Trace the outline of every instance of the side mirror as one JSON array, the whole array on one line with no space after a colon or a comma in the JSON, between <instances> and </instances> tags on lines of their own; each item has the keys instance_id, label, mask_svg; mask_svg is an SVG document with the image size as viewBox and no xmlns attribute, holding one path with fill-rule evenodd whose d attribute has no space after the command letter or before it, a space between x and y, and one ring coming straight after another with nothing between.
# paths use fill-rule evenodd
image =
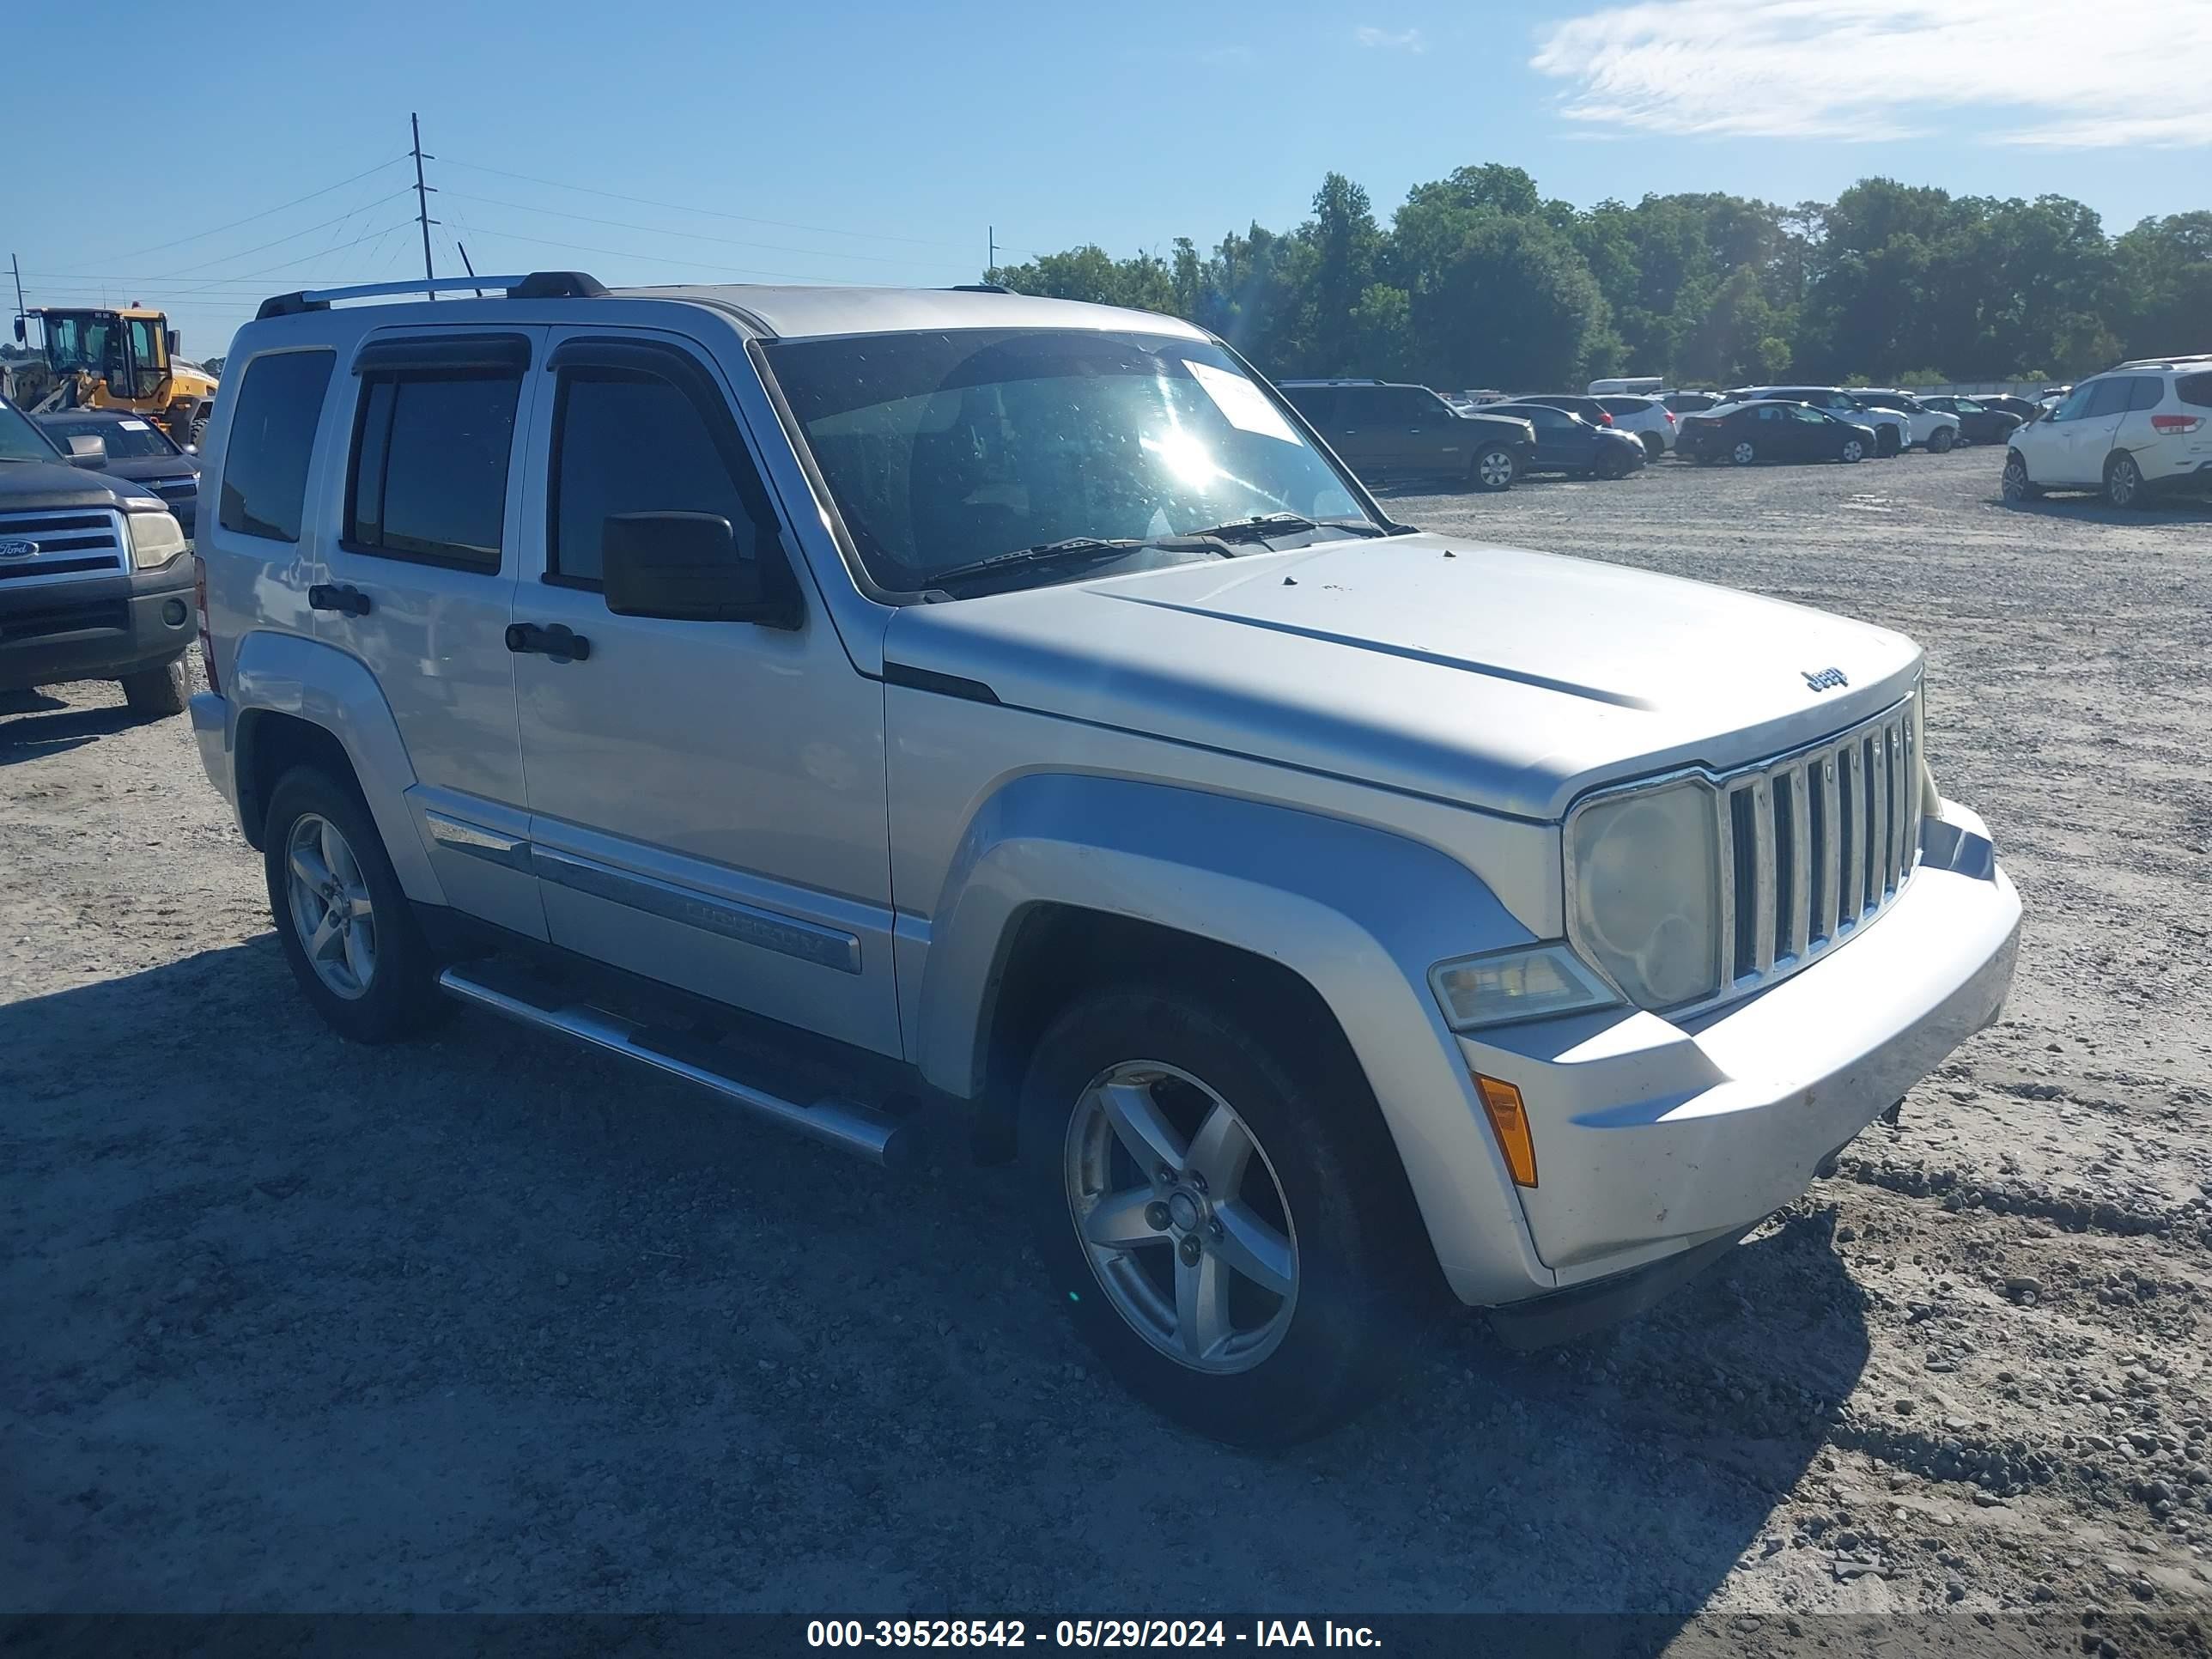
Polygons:
<instances>
[{"instance_id":1,"label":"side mirror","mask_svg":"<svg viewBox=\"0 0 2212 1659\"><path fill-rule=\"evenodd\" d=\"M179 333L174 329L165 331L165 341L167 355L173 358L178 354Z\"/></svg>"},{"instance_id":2,"label":"side mirror","mask_svg":"<svg viewBox=\"0 0 2212 1659\"><path fill-rule=\"evenodd\" d=\"M80 467L94 470L104 469L107 464L108 457L105 441L97 436L90 434L76 434L68 438L69 464Z\"/></svg>"},{"instance_id":3,"label":"side mirror","mask_svg":"<svg viewBox=\"0 0 2212 1659\"><path fill-rule=\"evenodd\" d=\"M720 515L684 512L647 512L610 516L603 521L603 576L605 602L613 614L679 620L744 622L784 628L798 625L797 605L777 592L783 573L763 558L741 557L732 524Z\"/></svg>"},{"instance_id":4,"label":"side mirror","mask_svg":"<svg viewBox=\"0 0 2212 1659\"><path fill-rule=\"evenodd\" d=\"M18 343L24 343L27 339L26 319L19 315L14 320L14 334Z\"/></svg>"}]
</instances>

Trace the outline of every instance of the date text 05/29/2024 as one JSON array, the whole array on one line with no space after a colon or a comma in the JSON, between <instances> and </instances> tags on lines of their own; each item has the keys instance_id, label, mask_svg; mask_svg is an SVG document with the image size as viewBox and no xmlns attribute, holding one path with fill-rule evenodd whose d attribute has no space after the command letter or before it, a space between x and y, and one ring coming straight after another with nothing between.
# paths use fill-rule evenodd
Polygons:
<instances>
[{"instance_id":1,"label":"date text 05/29/2024","mask_svg":"<svg viewBox=\"0 0 2212 1659\"><path fill-rule=\"evenodd\" d=\"M1253 1648L1376 1648L1382 1644L1371 1626L1303 1620L1258 1620L1243 1626L1219 1620L1101 1619L1054 1620L939 1618L911 1620L810 1620L805 1634L809 1648L1023 1648L1030 1646L1066 1649L1226 1648L1233 1644Z\"/></svg>"}]
</instances>

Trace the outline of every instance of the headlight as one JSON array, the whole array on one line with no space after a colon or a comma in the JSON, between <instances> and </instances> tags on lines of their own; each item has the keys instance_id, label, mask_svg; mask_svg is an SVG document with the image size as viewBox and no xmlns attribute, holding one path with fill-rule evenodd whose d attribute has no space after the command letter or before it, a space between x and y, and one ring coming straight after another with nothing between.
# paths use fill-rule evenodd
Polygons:
<instances>
[{"instance_id":1,"label":"headlight","mask_svg":"<svg viewBox=\"0 0 2212 1659\"><path fill-rule=\"evenodd\" d=\"M1430 972L1432 988L1454 1030L1467 1031L1507 1023L1604 1006L1619 1000L1564 944L1550 944L1457 959L1436 965Z\"/></svg>"},{"instance_id":2,"label":"headlight","mask_svg":"<svg viewBox=\"0 0 2212 1659\"><path fill-rule=\"evenodd\" d=\"M185 550L185 539L178 520L166 509L126 511L125 515L134 568L143 570L162 566Z\"/></svg>"},{"instance_id":3,"label":"headlight","mask_svg":"<svg viewBox=\"0 0 2212 1659\"><path fill-rule=\"evenodd\" d=\"M1566 852L1571 891L1571 935L1587 957L1636 1003L1650 1008L1668 1008L1717 993L1721 972L1718 928L1719 840L1715 795L1702 783L1689 781L1625 794L1584 807L1571 817Z\"/></svg>"}]
</instances>

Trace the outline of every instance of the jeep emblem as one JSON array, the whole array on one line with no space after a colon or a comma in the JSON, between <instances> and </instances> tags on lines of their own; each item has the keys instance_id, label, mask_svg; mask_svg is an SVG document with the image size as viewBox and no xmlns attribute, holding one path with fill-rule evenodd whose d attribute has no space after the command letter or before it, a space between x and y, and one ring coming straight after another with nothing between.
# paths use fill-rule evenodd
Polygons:
<instances>
[{"instance_id":1,"label":"jeep emblem","mask_svg":"<svg viewBox=\"0 0 2212 1659\"><path fill-rule=\"evenodd\" d=\"M1832 666L1817 672L1802 671L1802 676L1810 689L1816 693L1828 690L1848 687L1848 680L1841 670Z\"/></svg>"},{"instance_id":2,"label":"jeep emblem","mask_svg":"<svg viewBox=\"0 0 2212 1659\"><path fill-rule=\"evenodd\" d=\"M0 539L0 559L32 556L39 552L39 544L35 541L22 539Z\"/></svg>"}]
</instances>

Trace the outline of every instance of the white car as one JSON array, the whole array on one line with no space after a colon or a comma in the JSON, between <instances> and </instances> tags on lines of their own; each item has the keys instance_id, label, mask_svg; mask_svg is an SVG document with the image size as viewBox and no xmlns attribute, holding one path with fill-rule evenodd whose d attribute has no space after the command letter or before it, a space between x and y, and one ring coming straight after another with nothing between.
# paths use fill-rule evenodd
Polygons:
<instances>
[{"instance_id":1,"label":"white car","mask_svg":"<svg viewBox=\"0 0 2212 1659\"><path fill-rule=\"evenodd\" d=\"M2212 356L2131 362L2112 372L2077 384L2048 414L2018 428L2011 436L2002 479L2004 497L2015 501L2034 499L2051 489L2099 490L2113 507L2138 506L2159 493L2212 489Z\"/></svg>"},{"instance_id":2,"label":"white car","mask_svg":"<svg viewBox=\"0 0 2212 1659\"><path fill-rule=\"evenodd\" d=\"M997 291L720 287L609 289L574 271L471 279L505 297L353 306L419 283L276 296L237 334L208 450L199 614L208 690L190 700L203 764L260 854L279 945L307 1005L356 1042L398 1040L456 1001L688 1082L726 1107L881 1164L922 1138L1010 1163L1052 1297L1121 1383L1188 1425L1243 1443L1310 1436L1374 1397L1449 1291L1534 1342L1626 1314L1727 1251L2002 1006L2021 910L1981 818L1940 796L1924 754L1922 649L1885 628L1652 573L1417 532L1396 522L1222 341L1179 319ZM911 1248L892 1211L887 1206L878 1243L888 1260ZM767 1174L732 1164L730 1204ZM1007 1238L974 1243L1022 1273Z\"/></svg>"},{"instance_id":3,"label":"white car","mask_svg":"<svg viewBox=\"0 0 2212 1659\"><path fill-rule=\"evenodd\" d=\"M1636 434L1645 447L1650 459L1656 462L1675 447L1678 417L1656 395L1598 394L1595 400L1613 418L1613 428Z\"/></svg>"},{"instance_id":4,"label":"white car","mask_svg":"<svg viewBox=\"0 0 2212 1659\"><path fill-rule=\"evenodd\" d=\"M1946 453L1960 443L1962 426L1955 413L1929 407L1909 392L1894 388L1853 388L1851 394L1867 414L1887 412L1904 415L1908 424L1906 447L1923 448L1936 453Z\"/></svg>"}]
</instances>

